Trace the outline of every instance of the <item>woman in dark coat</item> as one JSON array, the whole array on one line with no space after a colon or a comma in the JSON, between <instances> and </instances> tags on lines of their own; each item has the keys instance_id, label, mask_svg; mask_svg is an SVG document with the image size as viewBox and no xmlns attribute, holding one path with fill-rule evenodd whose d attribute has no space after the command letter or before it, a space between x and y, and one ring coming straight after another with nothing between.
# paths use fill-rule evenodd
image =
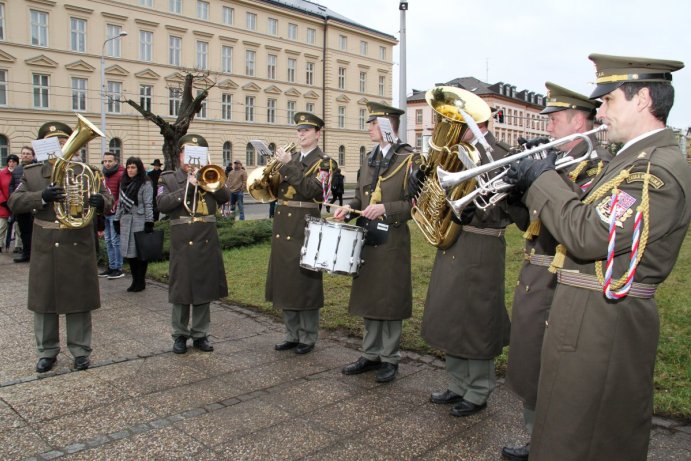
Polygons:
<instances>
[{"instance_id":1,"label":"woman in dark coat","mask_svg":"<svg viewBox=\"0 0 691 461\"><path fill-rule=\"evenodd\" d=\"M145 276L149 262L139 259L135 243L134 233L142 231L152 232L154 223L153 210L153 187L140 158L136 157L129 157L126 162L126 173L122 176L119 199L114 219L116 231L120 232L121 251L123 256L128 261L132 277L132 285L126 290L132 292L138 292L145 289Z\"/></svg>"}]
</instances>

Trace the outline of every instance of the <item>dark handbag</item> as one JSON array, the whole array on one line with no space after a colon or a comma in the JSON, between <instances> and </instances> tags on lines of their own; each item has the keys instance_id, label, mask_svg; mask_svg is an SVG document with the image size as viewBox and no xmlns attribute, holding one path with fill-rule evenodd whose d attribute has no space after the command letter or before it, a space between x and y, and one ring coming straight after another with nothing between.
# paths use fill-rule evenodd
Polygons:
<instances>
[{"instance_id":1,"label":"dark handbag","mask_svg":"<svg viewBox=\"0 0 691 461\"><path fill-rule=\"evenodd\" d=\"M385 244L388 239L389 233L389 225L379 219L375 220L370 220L367 218L361 216L356 219L356 225L365 229L366 231L364 242L365 245L374 246Z\"/></svg>"},{"instance_id":2,"label":"dark handbag","mask_svg":"<svg viewBox=\"0 0 691 461\"><path fill-rule=\"evenodd\" d=\"M137 256L140 260L147 261L158 261L163 259L163 248L164 230L154 230L148 234L144 231L135 232L134 234Z\"/></svg>"}]
</instances>

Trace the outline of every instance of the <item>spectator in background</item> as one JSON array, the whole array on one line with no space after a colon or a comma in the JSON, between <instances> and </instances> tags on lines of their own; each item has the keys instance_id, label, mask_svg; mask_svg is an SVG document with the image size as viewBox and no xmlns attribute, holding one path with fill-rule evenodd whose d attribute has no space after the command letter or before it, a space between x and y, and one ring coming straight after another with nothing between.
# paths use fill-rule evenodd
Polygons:
<instances>
[{"instance_id":1,"label":"spectator in background","mask_svg":"<svg viewBox=\"0 0 691 461\"><path fill-rule=\"evenodd\" d=\"M6 237L8 230L11 235L11 227L7 225L11 214L8 204L10 193L10 183L12 180L12 172L18 164L19 160L18 156L14 154L10 154L7 158L7 166L0 171L0 253L3 245L7 251L10 247L6 242Z\"/></svg>"},{"instance_id":2,"label":"spectator in background","mask_svg":"<svg viewBox=\"0 0 691 461\"><path fill-rule=\"evenodd\" d=\"M155 159L150 165L154 168L147 173L152 185L153 191L153 218L154 222L159 220L159 213L158 208L156 203L157 191L158 180L162 172L162 164L159 159Z\"/></svg>"},{"instance_id":3,"label":"spectator in background","mask_svg":"<svg viewBox=\"0 0 691 461\"><path fill-rule=\"evenodd\" d=\"M340 168L337 168L335 171L331 180L331 188L332 196L330 202L332 205L338 198L339 206L343 206L344 182L344 176L341 172ZM329 212L331 207L327 206L325 211Z\"/></svg>"},{"instance_id":4,"label":"spectator in background","mask_svg":"<svg viewBox=\"0 0 691 461\"><path fill-rule=\"evenodd\" d=\"M231 208L231 212L235 212L236 204L239 212L239 220L245 220L244 209L244 192L247 184L247 174L240 161L236 159L233 163L233 168L227 176L226 184L231 194L230 204Z\"/></svg>"},{"instance_id":5,"label":"spectator in background","mask_svg":"<svg viewBox=\"0 0 691 461\"><path fill-rule=\"evenodd\" d=\"M21 238L21 254L14 258L14 262L19 263L30 261L33 224L33 213L15 213L14 216L19 229L20 239L15 236L15 251L18 247L17 243ZM19 186L26 166L36 163L34 149L30 146L26 145L21 148L20 155L20 164L16 167L12 173L12 181L10 185L10 195Z\"/></svg>"},{"instance_id":6,"label":"spectator in background","mask_svg":"<svg viewBox=\"0 0 691 461\"><path fill-rule=\"evenodd\" d=\"M99 274L99 277L106 277L109 279L116 279L124 277L122 266L123 262L120 247L120 237L115 231L113 224L115 211L118 203L120 186L121 180L124 173L124 168L120 165L116 154L111 152L106 152L103 156L103 173L106 185L114 200L113 208L105 211L105 239L108 258L108 268Z\"/></svg>"}]
</instances>

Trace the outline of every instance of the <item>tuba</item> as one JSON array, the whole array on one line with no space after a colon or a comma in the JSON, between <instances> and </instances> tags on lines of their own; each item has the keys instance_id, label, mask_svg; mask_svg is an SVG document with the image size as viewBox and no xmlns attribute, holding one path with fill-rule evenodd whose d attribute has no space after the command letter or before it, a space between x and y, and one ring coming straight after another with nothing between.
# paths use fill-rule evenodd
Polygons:
<instances>
[{"instance_id":1,"label":"tuba","mask_svg":"<svg viewBox=\"0 0 691 461\"><path fill-rule=\"evenodd\" d=\"M56 159L51 176L51 183L65 189L65 198L61 201L53 203L56 218L60 223L60 227L64 229L78 229L86 227L92 221L96 209L88 203L90 196L99 193L103 178L101 172L92 170L87 164L70 160L86 143L93 139L104 136L98 128L80 114L76 114L78 118L77 126L62 148L63 156Z\"/></svg>"},{"instance_id":2,"label":"tuba","mask_svg":"<svg viewBox=\"0 0 691 461\"><path fill-rule=\"evenodd\" d=\"M469 128L460 111L470 116L478 123L488 120L491 115L491 109L483 100L471 92L454 87L440 86L426 92L426 100L435 112L437 120L429 144L430 150L421 169L428 173L419 192L415 198L416 202L411 211L411 215L425 237L430 244L441 249L449 248L457 238L462 227L451 219L453 211L450 207L448 201L456 201L474 189L476 180L472 179L458 184L447 193L439 184L437 173L439 168L445 171L460 171L478 164L480 160L478 151L473 145L461 141L465 133Z\"/></svg>"},{"instance_id":3,"label":"tuba","mask_svg":"<svg viewBox=\"0 0 691 461\"><path fill-rule=\"evenodd\" d=\"M250 195L255 199L263 203L269 203L277 200L278 196L278 189L280 182L280 174L277 170L283 165L274 156L269 158L263 169L257 168L248 176L247 185L247 189ZM291 152L295 150L296 146L294 142L291 142L282 149L287 152Z\"/></svg>"}]
</instances>

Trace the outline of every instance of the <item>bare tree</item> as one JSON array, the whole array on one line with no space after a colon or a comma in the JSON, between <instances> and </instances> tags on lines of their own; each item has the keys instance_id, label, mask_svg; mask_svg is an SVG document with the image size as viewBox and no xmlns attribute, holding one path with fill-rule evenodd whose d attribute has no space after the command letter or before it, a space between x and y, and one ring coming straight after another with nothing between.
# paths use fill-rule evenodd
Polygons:
<instances>
[{"instance_id":1,"label":"bare tree","mask_svg":"<svg viewBox=\"0 0 691 461\"><path fill-rule=\"evenodd\" d=\"M188 72L185 77L182 89L182 97L178 112L177 119L172 123L168 122L161 117L142 107L136 102L128 98L126 102L146 118L158 126L163 137L162 151L166 170L175 170L179 165L179 160L177 148L177 144L180 138L186 134L192 121L201 108L203 101L208 97L208 90L215 86L215 82L211 85L204 89L194 98L192 91L195 80L206 80L208 73L193 72Z\"/></svg>"}]
</instances>

